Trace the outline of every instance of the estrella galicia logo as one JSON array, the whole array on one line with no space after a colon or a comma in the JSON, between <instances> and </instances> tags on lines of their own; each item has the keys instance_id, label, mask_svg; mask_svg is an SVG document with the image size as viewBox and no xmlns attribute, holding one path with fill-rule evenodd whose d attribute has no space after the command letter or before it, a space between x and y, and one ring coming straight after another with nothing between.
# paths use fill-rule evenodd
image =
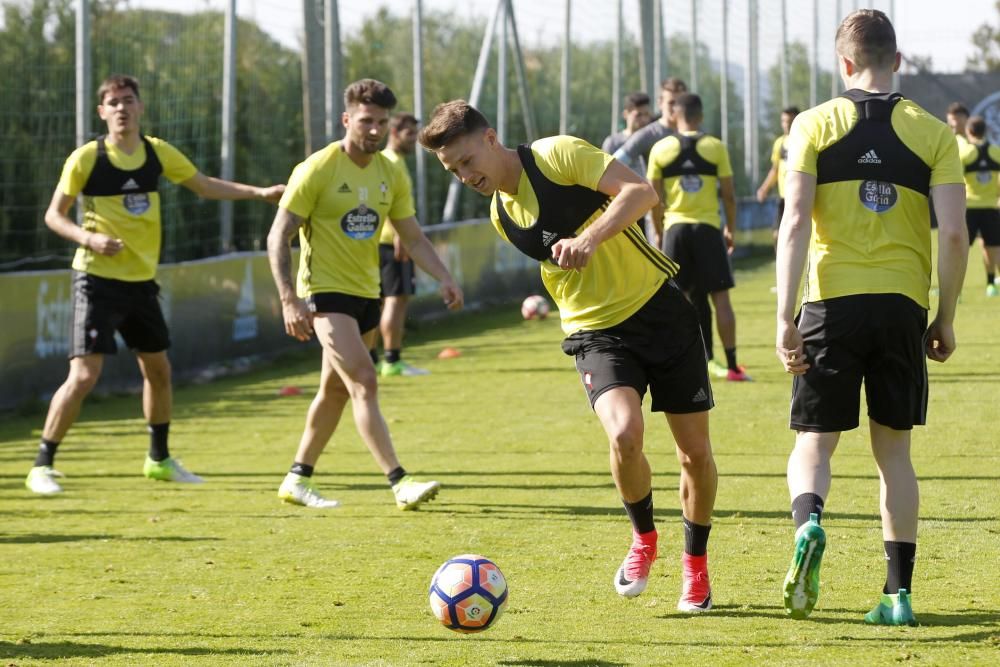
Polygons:
<instances>
[{"instance_id":1,"label":"estrella galicia logo","mask_svg":"<svg viewBox=\"0 0 1000 667\"><path fill-rule=\"evenodd\" d=\"M123 195L123 205L126 210L133 215L138 216L148 211L151 205L150 199L148 193L131 193Z\"/></svg>"},{"instance_id":2,"label":"estrella galicia logo","mask_svg":"<svg viewBox=\"0 0 1000 667\"><path fill-rule=\"evenodd\" d=\"M879 213L885 212L891 209L897 201L898 195L896 188L892 183L876 180L864 180L859 187L859 197L861 202L865 207L874 212Z\"/></svg>"},{"instance_id":3,"label":"estrella galicia logo","mask_svg":"<svg viewBox=\"0 0 1000 667\"><path fill-rule=\"evenodd\" d=\"M701 190L703 182L700 176L696 174L688 174L680 177L680 184L683 191L689 193L695 193Z\"/></svg>"},{"instance_id":4,"label":"estrella galicia logo","mask_svg":"<svg viewBox=\"0 0 1000 667\"><path fill-rule=\"evenodd\" d=\"M368 208L365 204L360 204L357 208L353 209L345 214L341 221L341 226L346 235L355 240L365 240L373 237L379 225L379 216L376 210Z\"/></svg>"}]
</instances>

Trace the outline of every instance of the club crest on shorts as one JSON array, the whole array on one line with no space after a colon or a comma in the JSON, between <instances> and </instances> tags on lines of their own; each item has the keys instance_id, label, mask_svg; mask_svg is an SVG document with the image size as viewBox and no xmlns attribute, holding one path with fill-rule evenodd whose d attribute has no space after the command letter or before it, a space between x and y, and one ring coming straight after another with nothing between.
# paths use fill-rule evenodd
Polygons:
<instances>
[{"instance_id":1,"label":"club crest on shorts","mask_svg":"<svg viewBox=\"0 0 1000 667\"><path fill-rule=\"evenodd\" d=\"M347 212L343 217L341 221L341 226L346 235L355 240L365 240L374 236L379 224L379 216L377 212L360 203L358 207Z\"/></svg>"},{"instance_id":2,"label":"club crest on shorts","mask_svg":"<svg viewBox=\"0 0 1000 667\"><path fill-rule=\"evenodd\" d=\"M865 180L860 184L859 191L859 199L864 206L873 212L880 213L888 211L897 203L898 195L895 185L888 182L876 180Z\"/></svg>"},{"instance_id":3,"label":"club crest on shorts","mask_svg":"<svg viewBox=\"0 0 1000 667\"><path fill-rule=\"evenodd\" d=\"M584 383L588 390L593 391L593 377L591 372L585 372L583 379Z\"/></svg>"}]
</instances>

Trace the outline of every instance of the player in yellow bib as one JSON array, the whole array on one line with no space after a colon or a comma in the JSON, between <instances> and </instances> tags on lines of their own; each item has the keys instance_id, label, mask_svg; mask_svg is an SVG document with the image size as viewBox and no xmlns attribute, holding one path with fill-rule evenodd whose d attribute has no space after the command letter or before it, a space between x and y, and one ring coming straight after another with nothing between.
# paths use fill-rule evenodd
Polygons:
<instances>
[{"instance_id":1,"label":"player in yellow bib","mask_svg":"<svg viewBox=\"0 0 1000 667\"><path fill-rule=\"evenodd\" d=\"M643 450L644 428L642 401L648 388L652 396L652 411L665 413L681 464L680 489L685 534L680 611L706 612L712 604L707 565L707 545L718 480L708 430L708 410L714 405L696 313L673 280L678 265L647 241L637 222L658 200L649 183L619 161L579 138L564 136L544 138L514 150L505 148L483 115L461 99L439 105L418 138L423 146L435 152L442 165L479 194L491 197L491 219L499 235L539 264L543 282L558 306L565 335L562 350L573 357L590 402L609 438L612 475L632 524L633 538L628 554L614 576L614 587L621 596L634 597L644 591L657 551L650 468Z\"/></svg>"},{"instance_id":2,"label":"player in yellow bib","mask_svg":"<svg viewBox=\"0 0 1000 667\"><path fill-rule=\"evenodd\" d=\"M787 152L787 138L792 123L800 111L798 107L791 106L782 110L780 117L780 122L782 134L776 138L772 145L771 158L771 168L756 193L756 198L759 203L765 202L772 187L777 186L778 199L777 210L772 233L773 240L776 244L778 230L783 213L785 204L784 183L786 174Z\"/></svg>"},{"instance_id":3,"label":"player in yellow bib","mask_svg":"<svg viewBox=\"0 0 1000 667\"><path fill-rule=\"evenodd\" d=\"M1000 212L998 208L1000 165L1000 147L988 142L986 121L982 116L973 116L966 125L967 141L959 142L959 152L964 171L967 207L966 220L970 244L974 242L977 236L981 237L984 257L987 269L987 281L986 296L991 297L997 296L999 290L995 284L995 269L1000 263Z\"/></svg>"},{"instance_id":4,"label":"player in yellow bib","mask_svg":"<svg viewBox=\"0 0 1000 667\"><path fill-rule=\"evenodd\" d=\"M918 485L910 457L912 427L926 423L927 358L943 363L955 350L954 317L968 252L963 216L965 195L956 142L944 124L892 89L893 75L901 61L892 24L882 11L866 9L853 12L837 28L836 47L845 94L798 115L790 131L785 213L778 239L776 352L786 371L793 375L790 426L797 434L786 472L796 530L794 556L784 583L784 606L793 619L809 616L819 596L821 559L828 539L820 522L831 484L831 461L842 431L857 428L862 383L865 389L871 447L880 476L882 532L887 572L879 603L864 617L868 624L916 625L911 600L919 505ZM930 195L939 221L938 280L940 295L936 317L927 325L931 268ZM802 306L797 318L794 305L806 264L808 268Z\"/></svg>"},{"instance_id":5,"label":"player in yellow bib","mask_svg":"<svg viewBox=\"0 0 1000 667\"><path fill-rule=\"evenodd\" d=\"M650 150L647 176L662 199L653 211L656 244L662 235L664 252L678 261L681 267L677 282L693 302L698 311L710 370L716 375L735 382L749 381L750 377L736 361L736 321L729 294L734 282L729 257L733 249L736 208L731 165L727 149L721 141L700 131L703 115L701 97L691 93L683 93L676 98L674 108L679 134L662 139ZM716 323L727 361L725 368L714 361L711 326L712 314L709 297L714 307ZM720 200L726 212L726 226L722 225L719 210Z\"/></svg>"},{"instance_id":6,"label":"player in yellow bib","mask_svg":"<svg viewBox=\"0 0 1000 667\"><path fill-rule=\"evenodd\" d=\"M346 110L342 117L346 137L316 152L294 169L268 237L268 254L281 301L286 334L305 341L315 333L323 349L320 387L306 415L306 423L292 467L279 487L278 495L283 501L315 508L336 507L339 502L322 497L311 479L317 462L340 420L343 411L350 399L357 430L389 482L399 509L413 509L437 494L440 485L435 481L421 482L408 475L399 462L378 403L376 371L369 352L380 317L379 233L386 220L391 219L406 251L422 269L441 282L441 294L449 309L462 307L463 294L416 222L408 176L378 149L388 130L389 114L397 102L394 93L383 83L368 78L350 84L344 94ZM301 247L297 285L292 282L290 240L297 232Z\"/></svg>"},{"instance_id":7,"label":"player in yellow bib","mask_svg":"<svg viewBox=\"0 0 1000 667\"><path fill-rule=\"evenodd\" d=\"M82 403L100 378L105 354L116 354L116 331L136 354L143 377L143 409L150 435L150 449L142 470L147 478L179 482L202 482L169 455L168 436L172 402L171 372L166 352L170 344L168 329L157 299L159 288L154 279L160 255L161 221L158 185L161 175L208 199L259 199L276 202L284 189L281 185L259 188L205 176L178 150L163 140L141 134L138 124L145 110L135 78L116 74L103 81L97 92L99 117L107 124L107 133L75 150L65 162L63 173L44 218L49 229L78 246L73 261L73 315L68 378L52 397L36 461L25 482L29 491L48 496L62 491L53 467L56 450L80 412ZM67 215L81 193L85 209L83 225L79 226Z\"/></svg>"}]
</instances>

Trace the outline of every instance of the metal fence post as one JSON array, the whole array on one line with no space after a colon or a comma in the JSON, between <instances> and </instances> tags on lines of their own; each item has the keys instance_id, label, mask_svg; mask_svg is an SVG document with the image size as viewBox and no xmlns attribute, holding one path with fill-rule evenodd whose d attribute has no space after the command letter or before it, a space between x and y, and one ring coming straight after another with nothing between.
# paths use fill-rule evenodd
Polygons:
<instances>
[{"instance_id":1,"label":"metal fence post","mask_svg":"<svg viewBox=\"0 0 1000 667\"><path fill-rule=\"evenodd\" d=\"M748 31L745 80L747 85L744 97L744 165L748 183L748 187L752 190L757 178L758 166L758 149L757 142L758 108L757 73L758 62L757 51L757 0L749 0L748 5L747 30Z\"/></svg>"},{"instance_id":2,"label":"metal fence post","mask_svg":"<svg viewBox=\"0 0 1000 667\"><path fill-rule=\"evenodd\" d=\"M611 116L610 135L618 131L621 103L622 43L622 4L623 0L616 0L615 34L613 51L611 105Z\"/></svg>"},{"instance_id":3,"label":"metal fence post","mask_svg":"<svg viewBox=\"0 0 1000 667\"><path fill-rule=\"evenodd\" d=\"M325 98L324 110L326 143L338 140L342 135L342 127L341 118L343 110L342 99L341 63L342 59L339 23L339 8L337 0L325 0L324 9L324 76Z\"/></svg>"},{"instance_id":4,"label":"metal fence post","mask_svg":"<svg viewBox=\"0 0 1000 667\"><path fill-rule=\"evenodd\" d=\"M76 125L75 129L76 145L81 146L88 141L91 129L92 89L92 73L91 64L89 0L78 0L75 21L75 91ZM84 212L82 206L76 206L77 222L82 225Z\"/></svg>"},{"instance_id":5,"label":"metal fence post","mask_svg":"<svg viewBox=\"0 0 1000 667\"><path fill-rule=\"evenodd\" d=\"M780 70L781 102L782 109L787 108L789 104L788 55L787 20L787 0L781 0L780 9L780 36L781 40L780 59Z\"/></svg>"},{"instance_id":6,"label":"metal fence post","mask_svg":"<svg viewBox=\"0 0 1000 667\"><path fill-rule=\"evenodd\" d=\"M423 16L421 0L414 0L413 30L413 71L414 93L414 114L420 123L424 122L423 61L423 35L422 22ZM416 204L418 219L422 224L428 224L426 169L426 151L419 147L415 150L416 182Z\"/></svg>"},{"instance_id":7,"label":"metal fence post","mask_svg":"<svg viewBox=\"0 0 1000 667\"><path fill-rule=\"evenodd\" d=\"M839 75L839 58L835 46L833 47L833 61L831 69L831 98L839 96L842 87ZM842 18L842 4L841 0L836 0L835 5L834 25L836 30Z\"/></svg>"},{"instance_id":8,"label":"metal fence post","mask_svg":"<svg viewBox=\"0 0 1000 667\"><path fill-rule=\"evenodd\" d=\"M813 36L811 48L810 86L809 97L809 102L810 108L817 105L819 71L818 54L819 30L819 0L813 0Z\"/></svg>"},{"instance_id":9,"label":"metal fence post","mask_svg":"<svg viewBox=\"0 0 1000 667\"><path fill-rule=\"evenodd\" d=\"M720 77L720 136L722 143L728 146L729 137L728 90L728 73L729 65L728 42L728 0L721 0L721 33L722 37L721 52Z\"/></svg>"},{"instance_id":10,"label":"metal fence post","mask_svg":"<svg viewBox=\"0 0 1000 667\"><path fill-rule=\"evenodd\" d=\"M572 0L565 0L564 25L564 34L561 65L560 108L560 115L559 128L560 134L568 134L570 103L570 58L571 38L570 33Z\"/></svg>"},{"instance_id":11,"label":"metal fence post","mask_svg":"<svg viewBox=\"0 0 1000 667\"><path fill-rule=\"evenodd\" d=\"M697 9L697 0L690 0L691 23L690 30L690 80L689 85L691 90L699 90L698 81L698 32Z\"/></svg>"},{"instance_id":12,"label":"metal fence post","mask_svg":"<svg viewBox=\"0 0 1000 667\"><path fill-rule=\"evenodd\" d=\"M507 64L508 36L508 21L507 16L508 6L506 2L502 5L497 43L498 66L497 73L498 77L497 86L497 133L500 143L504 144L507 138L508 110Z\"/></svg>"},{"instance_id":13,"label":"metal fence post","mask_svg":"<svg viewBox=\"0 0 1000 667\"><path fill-rule=\"evenodd\" d=\"M221 164L220 177L224 180L233 181L235 171L235 133L237 29L236 0L227 0L224 18L223 67L221 138ZM233 203L230 199L219 202L220 212L220 236L219 251L224 254L234 250Z\"/></svg>"}]
</instances>

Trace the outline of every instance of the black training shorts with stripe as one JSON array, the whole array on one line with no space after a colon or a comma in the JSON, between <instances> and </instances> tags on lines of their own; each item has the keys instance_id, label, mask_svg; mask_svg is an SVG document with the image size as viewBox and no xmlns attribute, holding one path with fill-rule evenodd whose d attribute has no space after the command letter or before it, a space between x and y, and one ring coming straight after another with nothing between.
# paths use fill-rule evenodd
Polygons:
<instances>
[{"instance_id":1,"label":"black training shorts with stripe","mask_svg":"<svg viewBox=\"0 0 1000 667\"><path fill-rule=\"evenodd\" d=\"M131 282L101 277L83 272L72 271L73 304L70 358L92 354L114 354L118 351L114 333L120 333L127 346L136 352L153 353L164 351L170 347L169 332L159 302L159 287L154 280Z\"/></svg>"}]
</instances>

